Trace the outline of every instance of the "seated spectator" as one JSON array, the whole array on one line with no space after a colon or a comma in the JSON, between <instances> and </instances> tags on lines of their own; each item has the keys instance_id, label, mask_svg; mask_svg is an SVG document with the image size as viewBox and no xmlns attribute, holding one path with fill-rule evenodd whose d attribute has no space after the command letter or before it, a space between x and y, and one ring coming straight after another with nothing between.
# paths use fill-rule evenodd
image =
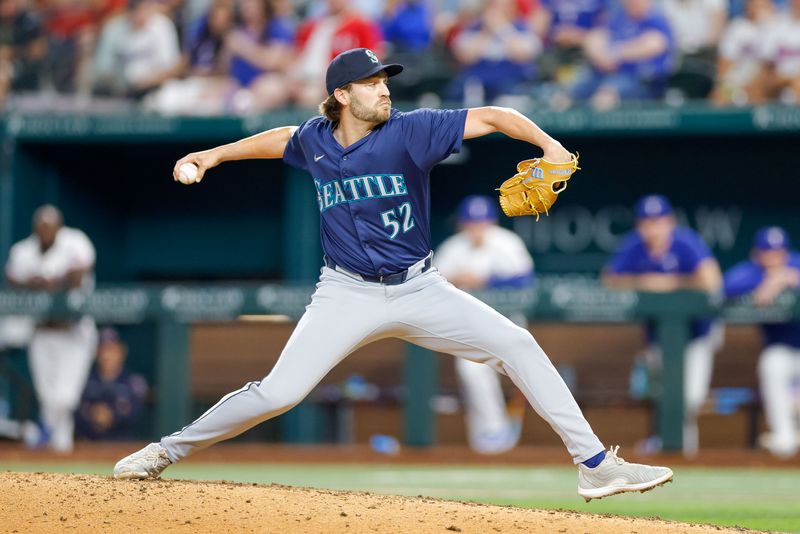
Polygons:
<instances>
[{"instance_id":1,"label":"seated spectator","mask_svg":"<svg viewBox=\"0 0 800 534\"><path fill-rule=\"evenodd\" d=\"M103 27L95 57L94 68L95 91L101 94L140 98L156 88L175 75L175 70L180 60L180 54L177 33L174 22L161 12L157 0L130 0L127 12L111 19Z\"/></svg>"},{"instance_id":2,"label":"seated spectator","mask_svg":"<svg viewBox=\"0 0 800 534\"><path fill-rule=\"evenodd\" d=\"M141 413L148 388L145 379L139 375L128 372L125 368L125 361L127 357L127 347L120 339L116 330L112 328L103 328L100 333L96 364L91 372L76 413L76 431L79 437L95 440L124 440L132 438L132 426Z\"/></svg>"},{"instance_id":3,"label":"seated spectator","mask_svg":"<svg viewBox=\"0 0 800 534\"><path fill-rule=\"evenodd\" d=\"M234 0L214 0L208 11L191 25L180 61L176 66L172 75L159 90L151 94L144 103L146 108L165 114L204 115L222 114L226 110L226 96L230 91L232 83L228 76L230 58L225 54L224 42L233 26L234 18Z\"/></svg>"},{"instance_id":4,"label":"seated spectator","mask_svg":"<svg viewBox=\"0 0 800 534\"><path fill-rule=\"evenodd\" d=\"M387 3L386 10L383 16L382 23L383 34L385 39L391 47L390 54L406 53L419 54L428 48L432 39L432 17L427 0L394 0Z\"/></svg>"},{"instance_id":5,"label":"seated spectator","mask_svg":"<svg viewBox=\"0 0 800 534\"><path fill-rule=\"evenodd\" d=\"M40 88L42 82L43 62L47 49L46 39L40 19L33 10L25 9L21 4L22 0L0 0L0 109L2 107L7 95L12 91L34 91Z\"/></svg>"},{"instance_id":6,"label":"seated spectator","mask_svg":"<svg viewBox=\"0 0 800 534\"><path fill-rule=\"evenodd\" d=\"M534 78L533 60L541 50L541 42L529 27L524 19L517 16L517 6L514 0L486 0L485 8L480 19L462 31L454 41L452 50L463 69L445 93L447 98L471 106L493 101L499 96L525 94L530 90L529 84Z\"/></svg>"},{"instance_id":7,"label":"seated spectator","mask_svg":"<svg viewBox=\"0 0 800 534\"><path fill-rule=\"evenodd\" d=\"M226 37L233 26L235 15L234 0L213 0L208 12L193 23L187 34L183 61L188 76L224 76L227 72L227 65L222 53Z\"/></svg>"},{"instance_id":8,"label":"seated spectator","mask_svg":"<svg viewBox=\"0 0 800 534\"><path fill-rule=\"evenodd\" d=\"M673 31L677 50L681 55L694 54L704 51L713 51L717 46L727 22L727 0L662 0L661 5Z\"/></svg>"},{"instance_id":9,"label":"seated spectator","mask_svg":"<svg viewBox=\"0 0 800 534\"><path fill-rule=\"evenodd\" d=\"M620 244L604 271L602 278L604 285L613 289L631 289L639 291L666 292L689 289L715 293L721 289L722 279L719 265L700 235L688 228L678 226L670 202L662 195L648 195L640 199L635 206L636 229L621 240ZM710 388L714 354L719 347L722 337L721 326L713 324L709 319L693 322L691 342L687 345L684 356L684 420L683 441L684 453L691 456L697 452L699 442L697 417ZM653 375L657 375L661 365L661 352L654 339L653 325L647 325L648 347L642 357Z\"/></svg>"},{"instance_id":10,"label":"seated spectator","mask_svg":"<svg viewBox=\"0 0 800 534\"><path fill-rule=\"evenodd\" d=\"M685 98L706 98L713 87L715 71L715 61L720 38L727 22L728 0L662 0L662 7L670 23L675 39L678 56L674 74L670 83L671 87L680 90Z\"/></svg>"},{"instance_id":11,"label":"seated spectator","mask_svg":"<svg viewBox=\"0 0 800 534\"><path fill-rule=\"evenodd\" d=\"M69 93L76 91L89 93L91 80L90 67L99 29L108 18L125 10L126 0L44 0L44 10L49 44L48 51L47 67L51 84L57 91Z\"/></svg>"},{"instance_id":12,"label":"seated spectator","mask_svg":"<svg viewBox=\"0 0 800 534\"><path fill-rule=\"evenodd\" d=\"M744 105L762 97L764 90L757 85L762 82L759 75L762 44L770 33L774 22L775 12L772 0L748 0L746 6L746 15L733 20L725 29L719 45L716 78L716 85L711 95L712 102L718 105Z\"/></svg>"},{"instance_id":13,"label":"seated spectator","mask_svg":"<svg viewBox=\"0 0 800 534\"><path fill-rule=\"evenodd\" d=\"M761 325L764 347L758 362L759 381L769 432L759 437L759 444L778 457L787 458L796 454L800 448L800 418L795 401L794 382L800 379L800 322L796 320L788 323L767 323ZM727 298L751 294L755 306L768 306L784 291L797 289L800 284L800 254L791 250L787 233L780 227L766 227L756 233L750 258L736 265L725 273L724 286Z\"/></svg>"},{"instance_id":14,"label":"seated spectator","mask_svg":"<svg viewBox=\"0 0 800 534\"><path fill-rule=\"evenodd\" d=\"M800 0L791 0L786 16L775 23L770 29L763 43L762 54L762 66L758 88L762 90L761 94L753 94L753 103L760 103L779 99L785 103L800 104Z\"/></svg>"},{"instance_id":15,"label":"seated spectator","mask_svg":"<svg viewBox=\"0 0 800 534\"><path fill-rule=\"evenodd\" d=\"M308 107L316 107L327 95L324 80L328 63L340 53L352 48L368 48L380 57L383 52L381 31L378 25L371 21L362 17L350 4L347 0L327 0L327 14L307 21L298 28L296 43L298 52L292 74L293 96L297 104Z\"/></svg>"},{"instance_id":16,"label":"seated spectator","mask_svg":"<svg viewBox=\"0 0 800 534\"><path fill-rule=\"evenodd\" d=\"M230 75L235 84L230 107L237 112L270 109L285 103L289 96L289 87L286 81L285 72L291 61L293 53L293 31L288 21L274 17L270 0L240 0L239 7L240 21L228 35L225 41L225 52L231 56Z\"/></svg>"},{"instance_id":17,"label":"seated spectator","mask_svg":"<svg viewBox=\"0 0 800 534\"><path fill-rule=\"evenodd\" d=\"M594 30L587 36L585 53L592 65L571 90L572 98L582 101L590 100L597 109L609 109L618 105L621 100L651 100L663 97L667 84L667 80L672 71L673 36L665 16L653 6L652 0L623 0L621 10L617 10L611 17L608 26Z\"/></svg>"},{"instance_id":18,"label":"seated spectator","mask_svg":"<svg viewBox=\"0 0 800 534\"><path fill-rule=\"evenodd\" d=\"M539 63L542 69L541 76L548 79L553 79L559 83L569 83L574 75L575 64L583 59L583 49L589 32L606 24L610 0L543 0L540 8L532 14L532 23L535 30L545 43L545 51Z\"/></svg>"}]
</instances>

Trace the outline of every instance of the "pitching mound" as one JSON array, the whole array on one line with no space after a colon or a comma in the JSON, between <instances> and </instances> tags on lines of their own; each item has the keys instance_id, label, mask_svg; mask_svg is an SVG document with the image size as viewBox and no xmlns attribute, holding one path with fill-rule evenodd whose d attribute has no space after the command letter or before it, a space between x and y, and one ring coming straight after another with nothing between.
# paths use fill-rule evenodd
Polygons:
<instances>
[{"instance_id":1,"label":"pitching mound","mask_svg":"<svg viewBox=\"0 0 800 534\"><path fill-rule=\"evenodd\" d=\"M91 532L160 532L170 530L189 532L351 533L396 532L446 534L450 532L481 533L560 532L565 533L641 533L646 532L673 533L720 533L724 529L654 520L636 519L558 511L546 511L445 501L420 497L414 498L269 485L166 480L120 481L98 476L31 473L0 473L0 525L3 532L30 533L60 531Z\"/></svg>"}]
</instances>

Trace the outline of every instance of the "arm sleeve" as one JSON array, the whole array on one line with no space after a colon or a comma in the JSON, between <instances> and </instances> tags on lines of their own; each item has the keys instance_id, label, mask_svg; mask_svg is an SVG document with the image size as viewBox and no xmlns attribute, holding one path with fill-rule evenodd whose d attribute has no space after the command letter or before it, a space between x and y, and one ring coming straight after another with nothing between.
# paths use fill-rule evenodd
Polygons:
<instances>
[{"instance_id":1,"label":"arm sleeve","mask_svg":"<svg viewBox=\"0 0 800 534\"><path fill-rule=\"evenodd\" d=\"M308 172L308 166L305 154L302 147L300 138L308 122L308 120L299 126L292 135L285 148L282 161L291 166Z\"/></svg>"},{"instance_id":2,"label":"arm sleeve","mask_svg":"<svg viewBox=\"0 0 800 534\"><path fill-rule=\"evenodd\" d=\"M740 296L749 293L758 286L762 278L755 267L747 262L736 265L725 273L723 279L723 285L724 293L727 298L731 298Z\"/></svg>"},{"instance_id":3,"label":"arm sleeve","mask_svg":"<svg viewBox=\"0 0 800 534\"><path fill-rule=\"evenodd\" d=\"M403 131L408 151L415 164L422 170L428 170L451 154L459 152L462 144L467 113L467 109L451 110L435 110L423 108L403 115Z\"/></svg>"}]
</instances>

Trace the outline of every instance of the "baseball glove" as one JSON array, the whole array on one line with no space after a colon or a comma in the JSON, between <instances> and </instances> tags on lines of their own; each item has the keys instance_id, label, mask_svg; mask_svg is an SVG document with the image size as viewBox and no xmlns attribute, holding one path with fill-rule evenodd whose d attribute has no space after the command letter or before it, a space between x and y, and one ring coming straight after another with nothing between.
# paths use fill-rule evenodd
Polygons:
<instances>
[{"instance_id":1,"label":"baseball glove","mask_svg":"<svg viewBox=\"0 0 800 534\"><path fill-rule=\"evenodd\" d=\"M575 171L579 170L578 163L578 154L576 153L569 162L561 163L554 163L542 158L525 160L517 164L517 174L505 181L499 189L499 203L504 213L508 216L536 215L537 222L541 213L549 214L549 210L557 200L559 194L566 189L568 180Z\"/></svg>"}]
</instances>

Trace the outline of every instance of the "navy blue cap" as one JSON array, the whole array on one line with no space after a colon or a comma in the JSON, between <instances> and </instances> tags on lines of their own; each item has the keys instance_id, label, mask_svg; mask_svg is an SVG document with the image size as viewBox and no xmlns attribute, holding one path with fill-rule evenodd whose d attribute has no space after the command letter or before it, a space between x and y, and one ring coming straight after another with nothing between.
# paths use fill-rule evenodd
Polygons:
<instances>
[{"instance_id":1,"label":"navy blue cap","mask_svg":"<svg viewBox=\"0 0 800 534\"><path fill-rule=\"evenodd\" d=\"M354 48L341 53L332 60L327 69L326 76L326 88L329 95L333 94L334 90L355 81L371 77L382 70L390 77L398 74L403 70L403 66L399 64L382 64L374 52L366 48Z\"/></svg>"},{"instance_id":2,"label":"navy blue cap","mask_svg":"<svg viewBox=\"0 0 800 534\"><path fill-rule=\"evenodd\" d=\"M788 250L790 246L790 241L787 232L782 228L775 226L771 226L759 229L755 235L753 244L754 248L761 250Z\"/></svg>"},{"instance_id":3,"label":"navy blue cap","mask_svg":"<svg viewBox=\"0 0 800 534\"><path fill-rule=\"evenodd\" d=\"M498 219L498 213L495 199L487 196L477 195L471 195L462 200L458 212L458 221L465 222L493 221Z\"/></svg>"},{"instance_id":4,"label":"navy blue cap","mask_svg":"<svg viewBox=\"0 0 800 534\"><path fill-rule=\"evenodd\" d=\"M635 215L637 219L642 219L659 217L672 214L673 210L669 201L664 195L654 195L645 196L639 199L635 206Z\"/></svg>"}]
</instances>

